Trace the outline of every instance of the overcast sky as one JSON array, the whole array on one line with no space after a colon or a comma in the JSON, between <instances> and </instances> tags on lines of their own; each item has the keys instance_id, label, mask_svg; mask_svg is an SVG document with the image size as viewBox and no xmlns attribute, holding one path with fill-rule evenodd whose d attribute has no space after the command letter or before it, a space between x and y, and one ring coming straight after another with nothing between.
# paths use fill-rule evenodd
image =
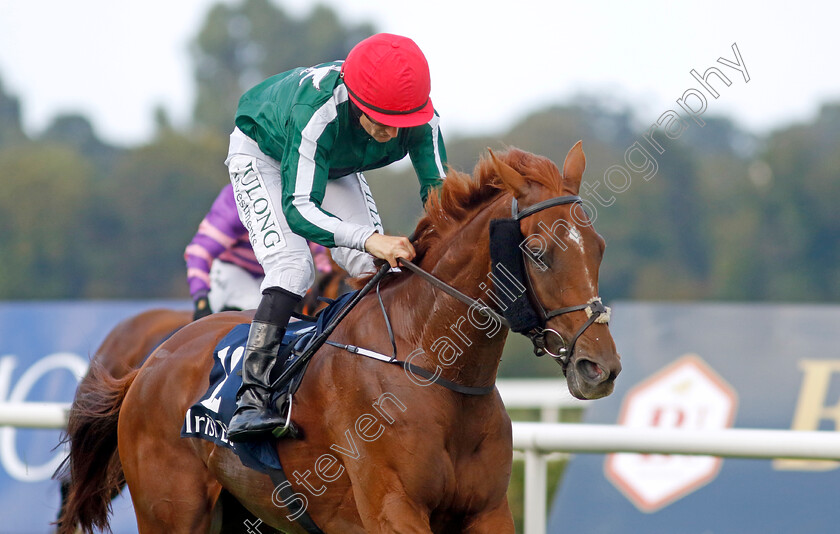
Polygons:
<instances>
[{"instance_id":1,"label":"overcast sky","mask_svg":"<svg viewBox=\"0 0 840 534\"><path fill-rule=\"evenodd\" d=\"M651 123L668 109L678 109L676 101L688 89L700 87L689 71L718 66L732 81L729 87L713 80L721 96L708 102L708 114L728 114L744 127L759 132L789 122L811 118L822 102L840 98L840 71L837 67L839 9L833 2L730 1L678 2L635 0L629 2L533 0L498 2L491 0L426 0L419 2L384 0L323 0L349 22L372 21L378 30L411 36L426 54L432 70L432 98L449 133L498 132L526 113L552 103L562 103L578 93L595 93L617 103L631 102L639 111L640 122ZM112 142L129 145L148 139L153 130L152 109L161 104L180 125L190 116L194 91L188 48L213 0L0 0L0 75L5 91L21 98L25 127L31 135L40 132L57 113L72 111L91 117L98 134ZM736 42L750 78L717 62L720 57L735 62L732 44ZM315 3L303 0L274 0L293 14L306 15Z\"/></svg>"}]
</instances>

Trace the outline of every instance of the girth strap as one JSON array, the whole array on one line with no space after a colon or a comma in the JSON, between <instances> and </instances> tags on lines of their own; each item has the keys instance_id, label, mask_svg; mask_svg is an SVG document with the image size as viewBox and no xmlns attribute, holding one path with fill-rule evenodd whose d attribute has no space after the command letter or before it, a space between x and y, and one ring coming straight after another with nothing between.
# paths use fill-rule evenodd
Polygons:
<instances>
[{"instance_id":1,"label":"girth strap","mask_svg":"<svg viewBox=\"0 0 840 534\"><path fill-rule=\"evenodd\" d=\"M303 527L309 534L325 534L314 522L299 498L294 498L295 492L292 491L291 485L282 469L278 469L268 468L268 473L277 492L283 503L291 513L291 517L296 517L295 521Z\"/></svg>"}]
</instances>

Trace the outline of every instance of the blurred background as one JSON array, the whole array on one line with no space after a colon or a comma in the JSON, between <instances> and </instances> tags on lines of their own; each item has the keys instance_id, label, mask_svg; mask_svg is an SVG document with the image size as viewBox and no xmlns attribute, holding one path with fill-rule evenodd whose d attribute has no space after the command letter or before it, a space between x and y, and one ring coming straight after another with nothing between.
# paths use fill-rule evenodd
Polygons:
<instances>
[{"instance_id":1,"label":"blurred background","mask_svg":"<svg viewBox=\"0 0 840 534\"><path fill-rule=\"evenodd\" d=\"M674 3L646 0L629 3L521 1L510 3L480 1L404 3L356 0L313 2L302 0L153 0L134 4L101 0L0 2L0 302L161 299L188 300L182 251L228 176L223 162L237 100L245 90L266 77L288 69L343 58L357 41L382 30L412 37L428 57L432 74L432 98L439 112L451 167L468 173L485 150L514 146L549 157L559 165L574 142L582 139L587 158L586 182L601 183L599 193L615 202L598 206L596 227L609 243L599 279L604 300L697 302L836 303L840 297L840 155L840 74L833 66L838 8L821 2L732 2ZM417 181L408 163L367 173L387 232L409 234L421 214ZM604 174L615 165L629 166L624 155L637 141L656 159L656 174L645 179L637 172L621 192L608 193ZM511 336L501 370L502 378L559 376L553 363L524 356L529 344ZM652 126L670 111L683 129L676 140L656 132L661 154L645 140ZM708 105L698 122L676 102L690 89L702 91ZM719 94L716 99L690 72L703 73L716 66L731 84L713 75L707 81ZM737 62L733 44L737 45L744 73L717 60ZM553 465L550 480L556 480L565 463Z\"/></svg>"},{"instance_id":2,"label":"blurred background","mask_svg":"<svg viewBox=\"0 0 840 534\"><path fill-rule=\"evenodd\" d=\"M560 165L571 144L582 139L588 162L586 182L600 182L610 166L624 163L624 152L670 109L684 116L684 131L676 141L656 133L664 153L655 154L659 170L650 180L635 179L610 207L598 209L597 228L609 243L600 281L607 299L834 301L840 296L838 233L840 226L837 138L840 131L840 75L825 62L837 39L826 7L803 1L793 13L773 5L704 2L702 6L649 1L623 6L522 1L515 10L489 2L425 2L422 7L396 6L388 2L334 1L316 5L298 0L146 2L129 6L93 0L66 3L37 0L24 3L0 0L0 229L0 299L178 298L187 296L181 252L227 177L223 163L236 103L242 92L263 78L289 68L344 57L353 44L373 32L389 31L412 36L428 56L433 76L432 98L440 113L451 166L467 173L487 147L516 146L551 158ZM369 173L387 231L409 234L420 214L416 180L407 164ZM676 103L686 90L702 87L689 71L703 72L717 66L732 84L708 78L720 97L709 97L701 128ZM735 61L732 45L736 42L750 79L716 59Z\"/></svg>"}]
</instances>

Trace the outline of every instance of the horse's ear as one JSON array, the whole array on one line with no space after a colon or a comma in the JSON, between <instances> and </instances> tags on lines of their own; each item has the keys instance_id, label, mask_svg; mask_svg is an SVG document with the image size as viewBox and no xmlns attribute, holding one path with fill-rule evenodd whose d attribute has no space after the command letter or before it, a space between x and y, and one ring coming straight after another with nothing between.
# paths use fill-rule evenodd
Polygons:
<instances>
[{"instance_id":1,"label":"horse's ear","mask_svg":"<svg viewBox=\"0 0 840 534\"><path fill-rule=\"evenodd\" d=\"M585 168L586 160L585 155L582 149L582 141L578 141L570 150L566 157L563 168L563 173L564 185L576 196L579 192L582 179Z\"/></svg>"},{"instance_id":2,"label":"horse's ear","mask_svg":"<svg viewBox=\"0 0 840 534\"><path fill-rule=\"evenodd\" d=\"M505 187L513 194L515 198L519 199L523 197L527 191L527 181L522 175L510 166L496 157L492 150L488 148L490 155L496 171Z\"/></svg>"}]
</instances>

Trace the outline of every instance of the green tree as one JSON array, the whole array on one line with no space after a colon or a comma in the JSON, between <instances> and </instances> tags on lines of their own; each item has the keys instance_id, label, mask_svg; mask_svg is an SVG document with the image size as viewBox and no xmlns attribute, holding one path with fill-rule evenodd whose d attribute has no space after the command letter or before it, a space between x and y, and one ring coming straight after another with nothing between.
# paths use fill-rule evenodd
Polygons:
<instances>
[{"instance_id":1,"label":"green tree","mask_svg":"<svg viewBox=\"0 0 840 534\"><path fill-rule=\"evenodd\" d=\"M28 141L22 130L20 104L19 99L5 92L1 78L0 81L0 147L6 147Z\"/></svg>"},{"instance_id":2,"label":"green tree","mask_svg":"<svg viewBox=\"0 0 840 534\"><path fill-rule=\"evenodd\" d=\"M121 154L122 150L101 141L96 134L90 121L82 115L73 113L60 115L53 119L51 123L39 137L40 141L61 145L73 150L90 159L95 165L98 177L106 174L111 170Z\"/></svg>"},{"instance_id":3,"label":"green tree","mask_svg":"<svg viewBox=\"0 0 840 534\"><path fill-rule=\"evenodd\" d=\"M38 143L30 143L24 146L0 150L0 167L3 171L3 193L0 197L0 226L3 230L0 245L0 298L9 299L40 298L80 298L85 297L91 256L88 214L92 206L90 197L92 169L91 163L79 154L67 148Z\"/></svg>"},{"instance_id":4,"label":"green tree","mask_svg":"<svg viewBox=\"0 0 840 534\"><path fill-rule=\"evenodd\" d=\"M225 146L217 136L184 136L174 133L164 133L152 143L129 151L121 160L110 177L98 189L96 200L103 207L96 227L100 261L97 267L99 272L90 291L91 296L146 298L185 297L187 293L183 252L215 197L228 180L224 160Z\"/></svg>"},{"instance_id":5,"label":"green tree","mask_svg":"<svg viewBox=\"0 0 840 534\"><path fill-rule=\"evenodd\" d=\"M193 119L197 126L226 135L231 132L237 101L246 90L269 76L300 66L308 66L345 57L354 44L373 33L372 27L367 24L352 26L341 22L331 8L316 6L308 17L299 20L290 16L281 8L268 0L244 0L236 5L218 4L211 9L192 47L197 93Z\"/></svg>"},{"instance_id":6,"label":"green tree","mask_svg":"<svg viewBox=\"0 0 840 534\"><path fill-rule=\"evenodd\" d=\"M813 122L781 129L770 135L759 159L769 167L761 190L757 192L761 199L762 214L755 245L766 270L764 286L756 297L774 300L837 300L840 296L840 244L840 212L836 207L840 194L840 157L836 149L840 136L840 103L824 105Z\"/></svg>"}]
</instances>

